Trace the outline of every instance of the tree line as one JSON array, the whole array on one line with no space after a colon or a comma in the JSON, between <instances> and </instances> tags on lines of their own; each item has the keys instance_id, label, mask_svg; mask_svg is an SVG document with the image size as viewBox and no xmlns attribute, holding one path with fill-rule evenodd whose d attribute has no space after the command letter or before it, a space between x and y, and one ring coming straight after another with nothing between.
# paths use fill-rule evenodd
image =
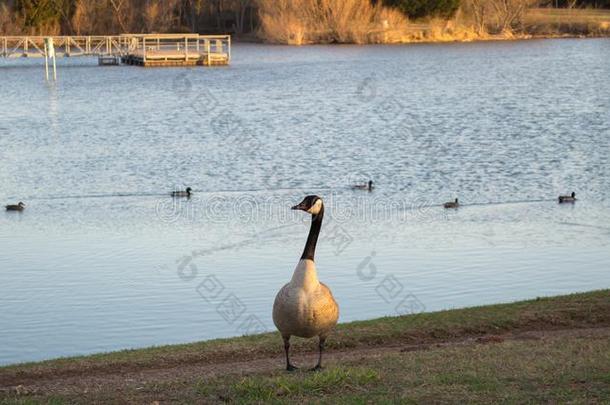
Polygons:
<instances>
[{"instance_id":1,"label":"tree line","mask_svg":"<svg viewBox=\"0 0 610 405\"><path fill-rule=\"evenodd\" d=\"M261 16L267 16L274 13L280 15L280 8L295 8L300 3L296 0L287 0L272 2L261 0L0 0L0 33L7 34L53 35L64 34L81 35L156 32L183 32L243 34L257 32L261 23ZM503 14L501 25L507 28L523 9L535 5L545 7L585 7L610 8L610 0L545 0L541 1L527 0L368 0L373 7L380 5L400 11L407 19L436 18L449 19L459 10L469 13L482 28L486 14Z\"/></svg>"},{"instance_id":2,"label":"tree line","mask_svg":"<svg viewBox=\"0 0 610 405\"><path fill-rule=\"evenodd\" d=\"M82 35L157 32L189 32L210 33L229 32L238 34L254 31L257 17L257 11L253 0L0 0L0 32L7 34L55 34Z\"/></svg>"}]
</instances>

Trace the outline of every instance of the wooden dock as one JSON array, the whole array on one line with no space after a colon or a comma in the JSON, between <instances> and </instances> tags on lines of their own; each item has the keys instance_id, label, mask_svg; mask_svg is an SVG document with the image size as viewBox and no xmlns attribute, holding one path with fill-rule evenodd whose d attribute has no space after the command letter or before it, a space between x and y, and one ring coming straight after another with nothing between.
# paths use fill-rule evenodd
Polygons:
<instances>
[{"instance_id":1,"label":"wooden dock","mask_svg":"<svg viewBox=\"0 0 610 405\"><path fill-rule=\"evenodd\" d=\"M103 65L118 65L120 60L124 64L148 67L175 66L202 66L229 65L231 57L231 37L226 35L173 34L125 34L116 36L55 36L51 37L35 36L0 36L0 57L14 58L19 57L48 57L48 52L45 46L45 40L52 40L55 56L60 57L91 56L98 56L98 64Z\"/></svg>"},{"instance_id":2,"label":"wooden dock","mask_svg":"<svg viewBox=\"0 0 610 405\"><path fill-rule=\"evenodd\" d=\"M165 34L163 35L132 35L132 43L128 52L122 55L122 62L126 64L148 67L173 66L200 66L229 65L231 40L229 36L201 36L197 34Z\"/></svg>"}]
</instances>

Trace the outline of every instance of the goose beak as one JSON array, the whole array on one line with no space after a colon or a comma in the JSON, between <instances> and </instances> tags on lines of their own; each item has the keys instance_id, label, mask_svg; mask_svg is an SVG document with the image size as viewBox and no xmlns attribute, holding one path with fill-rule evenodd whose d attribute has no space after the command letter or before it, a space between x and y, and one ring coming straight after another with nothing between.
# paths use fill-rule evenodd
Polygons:
<instances>
[{"instance_id":1,"label":"goose beak","mask_svg":"<svg viewBox=\"0 0 610 405\"><path fill-rule=\"evenodd\" d=\"M307 209L303 203L300 203L290 208L293 210L302 210L306 211Z\"/></svg>"}]
</instances>

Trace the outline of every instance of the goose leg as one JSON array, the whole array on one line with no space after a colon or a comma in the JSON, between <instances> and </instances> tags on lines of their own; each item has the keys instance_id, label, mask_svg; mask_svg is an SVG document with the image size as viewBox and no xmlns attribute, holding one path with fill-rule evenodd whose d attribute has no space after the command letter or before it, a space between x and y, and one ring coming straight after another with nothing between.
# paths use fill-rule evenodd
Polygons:
<instances>
[{"instance_id":1,"label":"goose leg","mask_svg":"<svg viewBox=\"0 0 610 405\"><path fill-rule=\"evenodd\" d=\"M322 369L322 356L324 348L326 337L319 336L319 357L317 365L311 370L314 371L318 371Z\"/></svg>"},{"instance_id":2,"label":"goose leg","mask_svg":"<svg viewBox=\"0 0 610 405\"><path fill-rule=\"evenodd\" d=\"M285 353L286 355L286 370L289 371L293 371L298 369L298 368L292 365L290 361L289 355L290 341L289 343L290 337L291 336L283 336Z\"/></svg>"}]
</instances>

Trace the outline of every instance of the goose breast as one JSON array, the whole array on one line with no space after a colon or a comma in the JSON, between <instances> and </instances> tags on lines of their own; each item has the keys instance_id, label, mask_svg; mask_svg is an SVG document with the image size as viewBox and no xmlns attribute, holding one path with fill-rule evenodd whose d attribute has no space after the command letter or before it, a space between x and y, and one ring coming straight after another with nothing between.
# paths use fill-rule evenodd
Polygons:
<instances>
[{"instance_id":1,"label":"goose breast","mask_svg":"<svg viewBox=\"0 0 610 405\"><path fill-rule=\"evenodd\" d=\"M292 335L307 338L321 335L325 336L336 325L339 314L339 308L329 288L324 283L319 283L316 288L307 290L288 282L277 294L273 308L273 319L276 326L283 336Z\"/></svg>"}]
</instances>

